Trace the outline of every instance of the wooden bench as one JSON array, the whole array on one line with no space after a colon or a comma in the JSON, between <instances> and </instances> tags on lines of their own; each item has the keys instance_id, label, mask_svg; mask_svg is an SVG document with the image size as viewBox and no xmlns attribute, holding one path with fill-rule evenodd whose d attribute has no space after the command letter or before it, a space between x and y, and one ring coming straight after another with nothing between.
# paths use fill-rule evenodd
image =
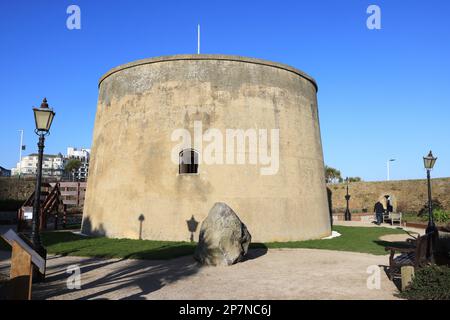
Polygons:
<instances>
[{"instance_id":1,"label":"wooden bench","mask_svg":"<svg viewBox=\"0 0 450 320\"><path fill-rule=\"evenodd\" d=\"M401 225L402 219L402 213L400 212L391 212L387 213L383 213L383 222L386 223L388 222L389 220L392 226L395 222L398 222L400 226Z\"/></svg>"},{"instance_id":2,"label":"wooden bench","mask_svg":"<svg viewBox=\"0 0 450 320\"><path fill-rule=\"evenodd\" d=\"M425 235L420 236L415 239L407 239L405 246L389 246L385 248L386 251L390 251L389 264L389 277L391 281L396 276L400 276L400 270L402 266L413 266L415 270L427 265L431 262L433 249L432 246L432 239L433 233L429 233ZM399 255L395 256L397 252Z\"/></svg>"}]
</instances>

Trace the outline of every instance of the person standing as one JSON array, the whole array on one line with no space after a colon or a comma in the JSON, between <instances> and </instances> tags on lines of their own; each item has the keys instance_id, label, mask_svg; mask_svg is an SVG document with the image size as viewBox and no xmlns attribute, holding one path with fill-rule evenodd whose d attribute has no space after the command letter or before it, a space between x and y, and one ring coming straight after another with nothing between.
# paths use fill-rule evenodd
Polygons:
<instances>
[{"instance_id":1,"label":"person standing","mask_svg":"<svg viewBox=\"0 0 450 320\"><path fill-rule=\"evenodd\" d=\"M383 215L385 210L382 203L378 201L375 205L374 207L374 211L376 218L376 224L379 225L381 224L383 219Z\"/></svg>"}]
</instances>

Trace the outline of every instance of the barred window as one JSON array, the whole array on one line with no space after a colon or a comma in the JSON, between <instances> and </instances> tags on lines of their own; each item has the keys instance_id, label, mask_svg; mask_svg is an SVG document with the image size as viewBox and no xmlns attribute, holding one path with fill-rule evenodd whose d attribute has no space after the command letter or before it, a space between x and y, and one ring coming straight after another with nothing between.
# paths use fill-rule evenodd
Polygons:
<instances>
[{"instance_id":1,"label":"barred window","mask_svg":"<svg viewBox=\"0 0 450 320\"><path fill-rule=\"evenodd\" d=\"M193 149L185 149L180 152L179 157L179 174L197 174L198 172L198 152Z\"/></svg>"}]
</instances>

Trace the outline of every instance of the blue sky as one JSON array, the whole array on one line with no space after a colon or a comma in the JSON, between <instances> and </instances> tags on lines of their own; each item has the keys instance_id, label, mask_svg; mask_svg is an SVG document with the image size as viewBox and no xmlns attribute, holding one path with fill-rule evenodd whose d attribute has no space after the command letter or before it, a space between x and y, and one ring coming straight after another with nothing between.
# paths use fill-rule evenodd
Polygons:
<instances>
[{"instance_id":1,"label":"blue sky","mask_svg":"<svg viewBox=\"0 0 450 320\"><path fill-rule=\"evenodd\" d=\"M0 68L1 72L0 83L0 166L13 167L18 159L19 129L25 129L26 153L36 152L37 138L33 132L34 125L31 106L39 105L45 95L56 112L51 134L46 141L46 153L65 152L67 146L90 147L97 100L97 85L99 77L112 67L135 60L155 56L196 52L196 25L200 22L202 30L202 53L233 54L261 58L289 64L310 74L317 80L320 120L325 163L341 170L344 176L359 176L366 180L382 180L386 178L386 159L397 158L391 167L391 179L410 179L424 177L422 158L431 148L438 157L433 176L438 177L450 176L450 18L450 2L446 0L415 1L411 0L381 1L377 0L315 1L216 1L58 0L23 1L17 0L0 2ZM367 8L371 3L381 7L382 30L370 30L366 28ZM66 29L67 7L76 3L81 9L81 30Z\"/></svg>"}]
</instances>

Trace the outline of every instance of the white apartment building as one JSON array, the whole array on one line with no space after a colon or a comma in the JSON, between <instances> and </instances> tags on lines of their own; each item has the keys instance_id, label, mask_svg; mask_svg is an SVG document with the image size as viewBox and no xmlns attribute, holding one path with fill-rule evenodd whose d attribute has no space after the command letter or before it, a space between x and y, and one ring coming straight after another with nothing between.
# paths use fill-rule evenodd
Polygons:
<instances>
[{"instance_id":1,"label":"white apartment building","mask_svg":"<svg viewBox=\"0 0 450 320\"><path fill-rule=\"evenodd\" d=\"M43 165L42 172L44 177L58 177L60 178L65 177L77 181L86 181L89 171L90 149L81 148L67 147L67 156L63 156L60 152L58 155L53 155L45 154L43 157ZM21 161L17 163L16 167L11 169L11 175L19 175L19 171L21 175L36 175L38 160L38 154L31 154L22 158ZM69 173L65 172L65 166L68 160L75 159L80 160L81 164L80 168L74 172Z\"/></svg>"},{"instance_id":2,"label":"white apartment building","mask_svg":"<svg viewBox=\"0 0 450 320\"><path fill-rule=\"evenodd\" d=\"M64 158L62 154L52 155L44 154L43 159L42 172L43 176L52 177L62 177L64 170ZM30 155L23 157L20 162L18 162L15 168L12 168L11 173L13 175L19 175L19 171L21 175L36 175L37 171L38 158L38 154L30 154Z\"/></svg>"},{"instance_id":3,"label":"white apartment building","mask_svg":"<svg viewBox=\"0 0 450 320\"><path fill-rule=\"evenodd\" d=\"M81 164L80 168L75 172L74 173L73 179L77 181L86 181L87 177L88 177L89 167L90 154L91 150L90 149L80 148L79 149L72 147L68 147L67 150L67 154L66 158L67 160L72 159L76 159L80 160Z\"/></svg>"}]
</instances>

